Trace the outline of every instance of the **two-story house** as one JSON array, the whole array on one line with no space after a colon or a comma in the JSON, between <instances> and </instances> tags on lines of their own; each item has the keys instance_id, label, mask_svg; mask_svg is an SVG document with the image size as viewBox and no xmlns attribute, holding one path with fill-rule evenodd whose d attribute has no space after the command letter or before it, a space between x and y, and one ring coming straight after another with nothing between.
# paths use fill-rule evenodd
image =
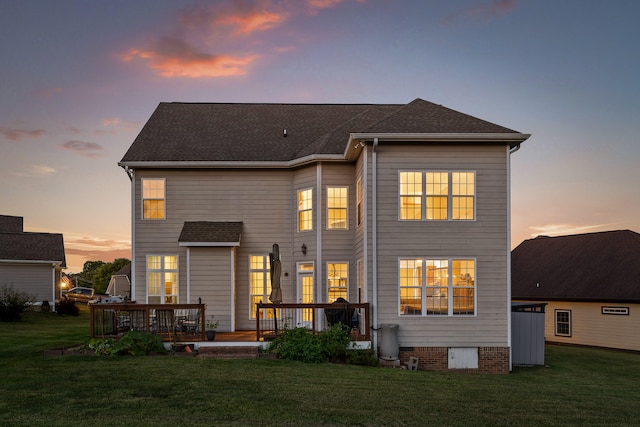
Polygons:
<instances>
[{"instance_id":1,"label":"two-story house","mask_svg":"<svg viewBox=\"0 0 640 427\"><path fill-rule=\"evenodd\" d=\"M132 224L132 298L141 303L204 303L220 322L221 332L255 329L255 303L268 301L270 292L269 255L275 242L280 247L282 295L285 303L330 303L338 298L371 304L372 345L377 346L377 331L382 324L397 324L400 358L419 357L422 369L470 368L483 372L508 372L510 368L510 156L529 136L417 98L408 104L288 104L160 103L119 164L131 178Z\"/></svg>"}]
</instances>

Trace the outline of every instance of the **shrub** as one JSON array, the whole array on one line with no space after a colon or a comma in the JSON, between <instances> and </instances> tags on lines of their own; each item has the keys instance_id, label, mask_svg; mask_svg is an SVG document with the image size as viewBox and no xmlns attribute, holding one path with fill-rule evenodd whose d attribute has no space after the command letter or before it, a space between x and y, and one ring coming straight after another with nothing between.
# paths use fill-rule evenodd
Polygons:
<instances>
[{"instance_id":1,"label":"shrub","mask_svg":"<svg viewBox=\"0 0 640 427\"><path fill-rule=\"evenodd\" d=\"M79 316L79 309L76 305L75 302L65 297L56 303L56 312L60 315L66 315Z\"/></svg>"},{"instance_id":2,"label":"shrub","mask_svg":"<svg viewBox=\"0 0 640 427\"><path fill-rule=\"evenodd\" d=\"M117 341L113 339L91 338L83 348L84 352L88 349L93 350L97 356L107 356L130 355L137 356L146 355L152 353L162 353L166 352L160 337L151 333L142 331L128 331Z\"/></svg>"},{"instance_id":3,"label":"shrub","mask_svg":"<svg viewBox=\"0 0 640 427\"><path fill-rule=\"evenodd\" d=\"M135 356L144 355L151 353L161 353L166 351L161 340L160 336L148 332L131 330L126 333L113 345L112 354L115 355L131 355Z\"/></svg>"},{"instance_id":4,"label":"shrub","mask_svg":"<svg viewBox=\"0 0 640 427\"><path fill-rule=\"evenodd\" d=\"M269 348L269 352L277 354L279 358L310 363L319 363L326 362L326 355L320 338L305 328L296 328L284 330L281 335L274 339Z\"/></svg>"},{"instance_id":5,"label":"shrub","mask_svg":"<svg viewBox=\"0 0 640 427\"><path fill-rule=\"evenodd\" d=\"M342 324L337 324L322 332L317 335L305 328L288 329L283 331L281 335L274 340L269 347L269 352L277 354L279 358L300 361L308 363L320 363L329 361L334 362L345 362L347 358L347 349L350 343L348 330Z\"/></svg>"},{"instance_id":6,"label":"shrub","mask_svg":"<svg viewBox=\"0 0 640 427\"><path fill-rule=\"evenodd\" d=\"M340 323L333 325L319 333L319 337L324 349L325 354L329 361L336 362L342 362L346 360L347 349L350 343L348 328Z\"/></svg>"},{"instance_id":7,"label":"shrub","mask_svg":"<svg viewBox=\"0 0 640 427\"><path fill-rule=\"evenodd\" d=\"M25 292L14 290L12 286L3 285L2 289L0 291L0 321L20 321L23 313L35 300L35 296Z\"/></svg>"},{"instance_id":8,"label":"shrub","mask_svg":"<svg viewBox=\"0 0 640 427\"><path fill-rule=\"evenodd\" d=\"M353 349L347 351L346 356L346 363L349 364L354 365L369 366L374 367L379 366L379 361L376 357L373 349L369 349L359 350Z\"/></svg>"}]
</instances>

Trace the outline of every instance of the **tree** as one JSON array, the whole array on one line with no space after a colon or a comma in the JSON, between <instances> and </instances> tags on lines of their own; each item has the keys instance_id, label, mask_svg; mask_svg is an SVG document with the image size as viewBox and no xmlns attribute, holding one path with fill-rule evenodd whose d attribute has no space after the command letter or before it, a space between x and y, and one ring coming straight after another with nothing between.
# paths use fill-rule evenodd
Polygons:
<instances>
[{"instance_id":1,"label":"tree","mask_svg":"<svg viewBox=\"0 0 640 427\"><path fill-rule=\"evenodd\" d=\"M131 261L125 258L118 258L112 262L106 263L102 261L89 261L85 262L82 272L77 275L80 278L91 283L97 294L103 294L105 293L112 275L118 271Z\"/></svg>"}]
</instances>

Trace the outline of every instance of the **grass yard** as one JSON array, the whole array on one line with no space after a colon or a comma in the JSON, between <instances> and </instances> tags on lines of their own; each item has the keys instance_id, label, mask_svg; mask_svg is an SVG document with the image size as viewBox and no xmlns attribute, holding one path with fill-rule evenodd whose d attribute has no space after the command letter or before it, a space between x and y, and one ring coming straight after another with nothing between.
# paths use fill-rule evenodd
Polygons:
<instances>
[{"instance_id":1,"label":"grass yard","mask_svg":"<svg viewBox=\"0 0 640 427\"><path fill-rule=\"evenodd\" d=\"M313 365L275 360L222 360L164 356L124 357L98 357L88 356L44 357L43 350L83 343L88 339L88 311L83 309L79 318L31 312L22 323L0 323L0 367L2 374L0 385L0 425L24 426L125 425L273 425L436 426L451 425L636 425L640 417L640 354L583 348L548 346L546 350L547 367L516 368L512 374L499 376L402 370L326 364Z\"/></svg>"}]
</instances>

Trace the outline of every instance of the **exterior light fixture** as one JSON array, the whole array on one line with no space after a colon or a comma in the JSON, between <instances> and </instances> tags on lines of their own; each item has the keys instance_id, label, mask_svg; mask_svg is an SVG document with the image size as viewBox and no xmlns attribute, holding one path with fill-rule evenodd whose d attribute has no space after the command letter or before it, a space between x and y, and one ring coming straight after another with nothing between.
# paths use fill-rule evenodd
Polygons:
<instances>
[{"instance_id":1,"label":"exterior light fixture","mask_svg":"<svg viewBox=\"0 0 640 427\"><path fill-rule=\"evenodd\" d=\"M301 250L304 256L305 255L307 254L307 248L306 244L303 243L301 247Z\"/></svg>"}]
</instances>

